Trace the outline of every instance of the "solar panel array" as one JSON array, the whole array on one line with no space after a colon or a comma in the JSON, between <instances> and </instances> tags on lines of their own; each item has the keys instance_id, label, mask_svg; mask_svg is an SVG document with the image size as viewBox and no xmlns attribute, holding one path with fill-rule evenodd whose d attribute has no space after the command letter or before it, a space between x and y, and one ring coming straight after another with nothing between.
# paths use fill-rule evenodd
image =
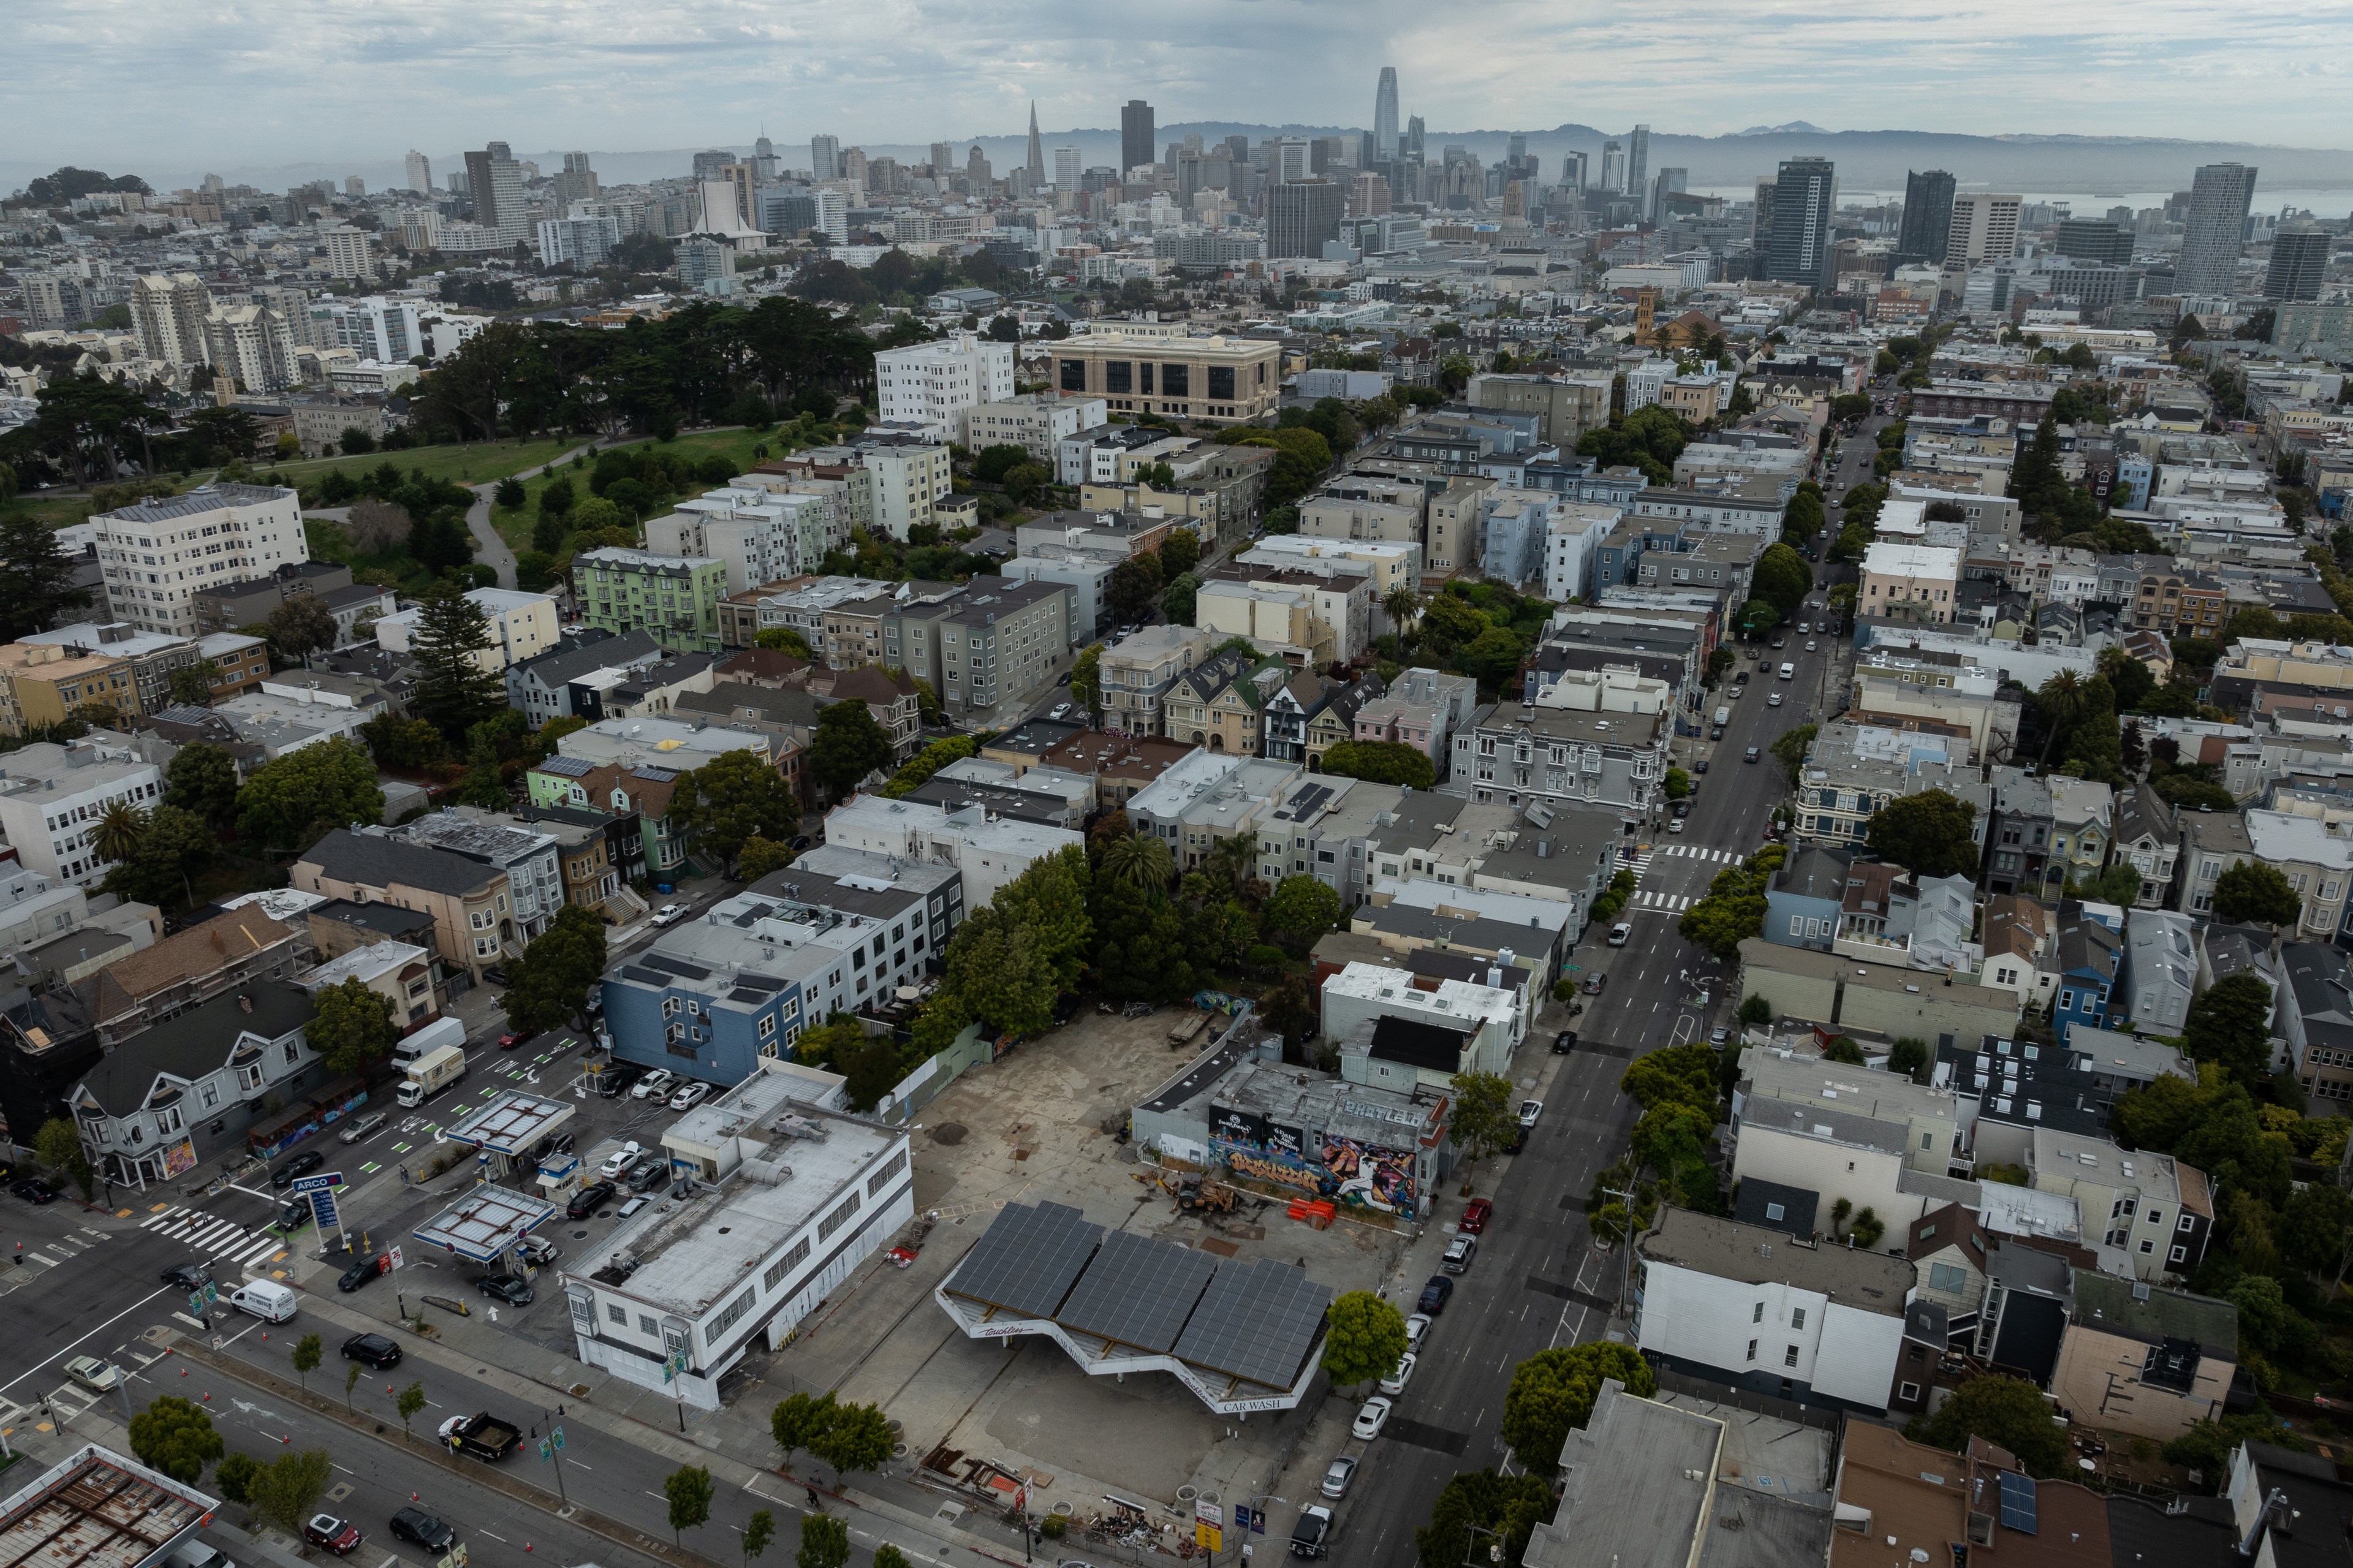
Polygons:
<instances>
[{"instance_id":1,"label":"solar panel array","mask_svg":"<svg viewBox=\"0 0 2353 1568\"><path fill-rule=\"evenodd\" d=\"M584 777L592 770L595 764L584 759L560 754L544 759L538 766L539 771L568 777Z\"/></svg>"},{"instance_id":2,"label":"solar panel array","mask_svg":"<svg viewBox=\"0 0 2353 1568\"><path fill-rule=\"evenodd\" d=\"M1219 1268L1187 1324L1173 1352L1185 1362L1271 1387L1288 1388L1294 1380L1322 1325L1334 1291L1310 1280L1303 1269L1263 1258L1242 1263L1229 1262Z\"/></svg>"},{"instance_id":3,"label":"solar panel array","mask_svg":"<svg viewBox=\"0 0 2353 1568\"><path fill-rule=\"evenodd\" d=\"M658 972L633 965L625 965L620 971L624 977L639 983L666 988L670 983L671 977Z\"/></svg>"},{"instance_id":4,"label":"solar panel array","mask_svg":"<svg viewBox=\"0 0 2353 1568\"><path fill-rule=\"evenodd\" d=\"M676 975L696 979L708 979L712 972L707 967L657 952L649 952L642 955L642 963L648 966Z\"/></svg>"},{"instance_id":5,"label":"solar panel array","mask_svg":"<svg viewBox=\"0 0 2353 1568\"><path fill-rule=\"evenodd\" d=\"M2031 1535L2037 1532L2037 1500L2035 1482L2029 1477L2010 1472L2003 1472L1999 1475L2000 1521L2003 1527Z\"/></svg>"},{"instance_id":6,"label":"solar panel array","mask_svg":"<svg viewBox=\"0 0 2353 1568\"><path fill-rule=\"evenodd\" d=\"M1155 1353L1169 1353L1219 1265L1210 1255L1123 1231L1110 1233L1056 1318L1064 1327Z\"/></svg>"},{"instance_id":7,"label":"solar panel array","mask_svg":"<svg viewBox=\"0 0 2353 1568\"><path fill-rule=\"evenodd\" d=\"M965 1258L945 1287L951 1293L1029 1318L1053 1318L1103 1239L1105 1227L1086 1221L1079 1208L1043 1202L1034 1206L1008 1203Z\"/></svg>"}]
</instances>

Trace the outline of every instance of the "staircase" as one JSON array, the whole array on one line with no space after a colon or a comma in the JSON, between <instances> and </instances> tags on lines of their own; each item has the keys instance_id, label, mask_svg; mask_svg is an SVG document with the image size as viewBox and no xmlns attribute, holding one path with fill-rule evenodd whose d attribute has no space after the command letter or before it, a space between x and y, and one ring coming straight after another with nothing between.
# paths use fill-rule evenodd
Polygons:
<instances>
[{"instance_id":1,"label":"staircase","mask_svg":"<svg viewBox=\"0 0 2353 1568\"><path fill-rule=\"evenodd\" d=\"M627 925L643 918L649 912L650 906L626 883L619 883L605 901L607 910L615 915L619 924Z\"/></svg>"}]
</instances>

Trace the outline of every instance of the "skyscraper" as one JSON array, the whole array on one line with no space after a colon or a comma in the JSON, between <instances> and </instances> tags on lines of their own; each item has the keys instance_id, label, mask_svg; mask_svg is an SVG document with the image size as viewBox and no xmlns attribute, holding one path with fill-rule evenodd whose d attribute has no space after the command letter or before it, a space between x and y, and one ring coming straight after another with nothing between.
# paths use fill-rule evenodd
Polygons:
<instances>
[{"instance_id":1,"label":"skyscraper","mask_svg":"<svg viewBox=\"0 0 2353 1568\"><path fill-rule=\"evenodd\" d=\"M1688 170L1679 167L1662 168L1651 182L1648 195L1648 216L1654 225L1663 223L1668 216L1667 204L1669 196L1683 194L1688 182Z\"/></svg>"},{"instance_id":2,"label":"skyscraper","mask_svg":"<svg viewBox=\"0 0 2353 1568\"><path fill-rule=\"evenodd\" d=\"M1588 155L1581 151L1571 151L1563 155L1560 183L1561 187L1582 195L1587 184Z\"/></svg>"},{"instance_id":3,"label":"skyscraper","mask_svg":"<svg viewBox=\"0 0 2353 1568\"><path fill-rule=\"evenodd\" d=\"M1030 105L1026 168L1032 190L1044 186L1047 178L1044 158L1034 100Z\"/></svg>"},{"instance_id":4,"label":"skyscraper","mask_svg":"<svg viewBox=\"0 0 2353 1568\"><path fill-rule=\"evenodd\" d=\"M734 156L730 151L708 150L694 153L692 161L692 178L699 183L720 179L719 170L735 162Z\"/></svg>"},{"instance_id":5,"label":"skyscraper","mask_svg":"<svg viewBox=\"0 0 2353 1568\"><path fill-rule=\"evenodd\" d=\"M2015 255L2022 201L2020 195L1973 192L1957 195L1953 204L1945 262L1950 266L1966 266L2009 259Z\"/></svg>"},{"instance_id":6,"label":"skyscraper","mask_svg":"<svg viewBox=\"0 0 2353 1568\"><path fill-rule=\"evenodd\" d=\"M1380 162L1393 161L1398 154L1398 98L1397 74L1394 67L1383 67L1379 74L1373 121L1374 158Z\"/></svg>"},{"instance_id":7,"label":"skyscraper","mask_svg":"<svg viewBox=\"0 0 2353 1568\"><path fill-rule=\"evenodd\" d=\"M1081 151L1074 147L1057 148L1054 156L1054 183L1056 190L1076 194L1081 188Z\"/></svg>"},{"instance_id":8,"label":"skyscraper","mask_svg":"<svg viewBox=\"0 0 2353 1568\"><path fill-rule=\"evenodd\" d=\"M1601 155L1600 175L1601 188L1606 194L1622 194L1626 191L1627 168L1625 153L1620 144L1613 140L1604 143Z\"/></svg>"},{"instance_id":9,"label":"skyscraper","mask_svg":"<svg viewBox=\"0 0 2353 1568\"><path fill-rule=\"evenodd\" d=\"M523 196L522 167L512 159L508 143L493 142L481 151L466 152L467 189L473 204L475 223L486 228L510 232L517 238L524 237L528 229L528 216Z\"/></svg>"},{"instance_id":10,"label":"skyscraper","mask_svg":"<svg viewBox=\"0 0 2353 1568\"><path fill-rule=\"evenodd\" d=\"M2135 233L2130 225L2104 220L2068 218L2059 223L2055 244L2056 254L2072 258L2124 266L2131 261Z\"/></svg>"},{"instance_id":11,"label":"skyscraper","mask_svg":"<svg viewBox=\"0 0 2353 1568\"><path fill-rule=\"evenodd\" d=\"M1123 143L1122 175L1134 168L1152 164L1155 158L1154 110L1145 100L1132 100L1124 106L1121 113Z\"/></svg>"},{"instance_id":12,"label":"skyscraper","mask_svg":"<svg viewBox=\"0 0 2353 1568\"><path fill-rule=\"evenodd\" d=\"M764 183L774 183L777 174L777 161L772 141L762 134L754 142L754 165L758 178ZM567 169L570 163L570 156L566 155Z\"/></svg>"},{"instance_id":13,"label":"skyscraper","mask_svg":"<svg viewBox=\"0 0 2353 1568\"><path fill-rule=\"evenodd\" d=\"M431 190L431 174L429 159L419 152L413 149L406 153L406 188L414 193L424 194Z\"/></svg>"},{"instance_id":14,"label":"skyscraper","mask_svg":"<svg viewBox=\"0 0 2353 1568\"><path fill-rule=\"evenodd\" d=\"M1272 185L1267 192L1267 253L1270 258L1295 257L1322 258L1324 244L1335 237L1345 206L1345 193L1341 185L1328 180L1299 180Z\"/></svg>"},{"instance_id":15,"label":"skyscraper","mask_svg":"<svg viewBox=\"0 0 2353 1568\"><path fill-rule=\"evenodd\" d=\"M2175 291L2183 294L2228 296L2234 291L2237 263L2242 251L2246 225L2258 170L2234 162L2201 166L2196 170L2175 269Z\"/></svg>"},{"instance_id":16,"label":"skyscraper","mask_svg":"<svg viewBox=\"0 0 2353 1568\"><path fill-rule=\"evenodd\" d=\"M2316 301L2329 256L2331 236L2312 224L2301 223L2278 229L2274 236L2263 291L2265 299L2287 301Z\"/></svg>"},{"instance_id":17,"label":"skyscraper","mask_svg":"<svg viewBox=\"0 0 2353 1568\"><path fill-rule=\"evenodd\" d=\"M1833 289L1831 223L1835 202L1835 168L1830 160L1808 157L1782 161L1773 189L1771 242L1767 257L1767 277L1771 280L1797 282L1825 294Z\"/></svg>"},{"instance_id":18,"label":"skyscraper","mask_svg":"<svg viewBox=\"0 0 2353 1568\"><path fill-rule=\"evenodd\" d=\"M1896 265L1942 264L1947 251L1956 185L1955 176L1945 171L1909 172L1895 258Z\"/></svg>"},{"instance_id":19,"label":"skyscraper","mask_svg":"<svg viewBox=\"0 0 2353 1568\"><path fill-rule=\"evenodd\" d=\"M811 136L812 178L817 181L828 181L839 177L838 137L823 134Z\"/></svg>"},{"instance_id":20,"label":"skyscraper","mask_svg":"<svg viewBox=\"0 0 2353 1568\"><path fill-rule=\"evenodd\" d=\"M565 153L563 171L553 178L553 192L559 213L568 215L572 202L594 198L598 191L597 177L590 167L589 155L583 151Z\"/></svg>"},{"instance_id":21,"label":"skyscraper","mask_svg":"<svg viewBox=\"0 0 2353 1568\"><path fill-rule=\"evenodd\" d=\"M1418 115L1409 119L1401 155L1416 163L1425 161L1425 125L1423 118Z\"/></svg>"},{"instance_id":22,"label":"skyscraper","mask_svg":"<svg viewBox=\"0 0 2353 1568\"><path fill-rule=\"evenodd\" d=\"M952 174L957 160L953 143L936 142L930 144L930 163L935 178L944 179Z\"/></svg>"},{"instance_id":23,"label":"skyscraper","mask_svg":"<svg viewBox=\"0 0 2353 1568\"><path fill-rule=\"evenodd\" d=\"M1650 128L1647 123L1635 125L1629 140L1624 181L1620 188L1635 196L1638 202L1645 201L1649 189L1649 168L1648 160Z\"/></svg>"}]
</instances>

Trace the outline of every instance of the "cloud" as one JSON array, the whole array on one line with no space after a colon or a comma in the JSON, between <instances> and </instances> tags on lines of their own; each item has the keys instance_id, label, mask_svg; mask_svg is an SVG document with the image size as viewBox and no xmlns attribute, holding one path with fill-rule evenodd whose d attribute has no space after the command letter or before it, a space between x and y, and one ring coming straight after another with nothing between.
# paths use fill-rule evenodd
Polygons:
<instances>
[{"instance_id":1,"label":"cloud","mask_svg":"<svg viewBox=\"0 0 2353 1568\"><path fill-rule=\"evenodd\" d=\"M1051 4L708 0L206 0L162 6L126 0L16 0L0 100L13 161L137 168L328 163L382 168L412 144L438 153L498 138L527 147L655 148L747 142L762 128L785 145L823 130L857 142L904 144L1019 132L1032 97L1047 129L1115 126L1121 100L1146 97L1161 120L1365 125L1380 66L1398 66L1404 108L1439 132L1588 124L1708 134L1802 118L1834 128L2167 136L2311 145L2340 141L2345 81L2353 72L2353 4L2262 0L2228 7L2171 0L2055 7L2041 0L1937 0L1903 10L1830 0L1767 0L1736 8L1689 0L1559 5L1556 0L1477 0L1437 8L1417 0L1202 0L1172 30L1167 8L1134 0L1056 0Z\"/></svg>"}]
</instances>

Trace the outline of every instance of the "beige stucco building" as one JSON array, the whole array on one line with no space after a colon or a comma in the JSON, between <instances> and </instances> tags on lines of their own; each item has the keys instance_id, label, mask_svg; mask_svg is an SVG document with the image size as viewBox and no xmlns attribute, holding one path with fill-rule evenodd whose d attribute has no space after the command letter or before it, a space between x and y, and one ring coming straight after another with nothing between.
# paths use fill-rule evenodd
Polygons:
<instances>
[{"instance_id":1,"label":"beige stucco building","mask_svg":"<svg viewBox=\"0 0 2353 1568\"><path fill-rule=\"evenodd\" d=\"M1238 423L1257 418L1273 410L1280 395L1281 344L1255 339L1167 335L1166 330L1133 331L1121 323L1105 323L1053 343L1053 388L1065 395L1102 395L1112 413L1159 413L1216 423Z\"/></svg>"}]
</instances>

